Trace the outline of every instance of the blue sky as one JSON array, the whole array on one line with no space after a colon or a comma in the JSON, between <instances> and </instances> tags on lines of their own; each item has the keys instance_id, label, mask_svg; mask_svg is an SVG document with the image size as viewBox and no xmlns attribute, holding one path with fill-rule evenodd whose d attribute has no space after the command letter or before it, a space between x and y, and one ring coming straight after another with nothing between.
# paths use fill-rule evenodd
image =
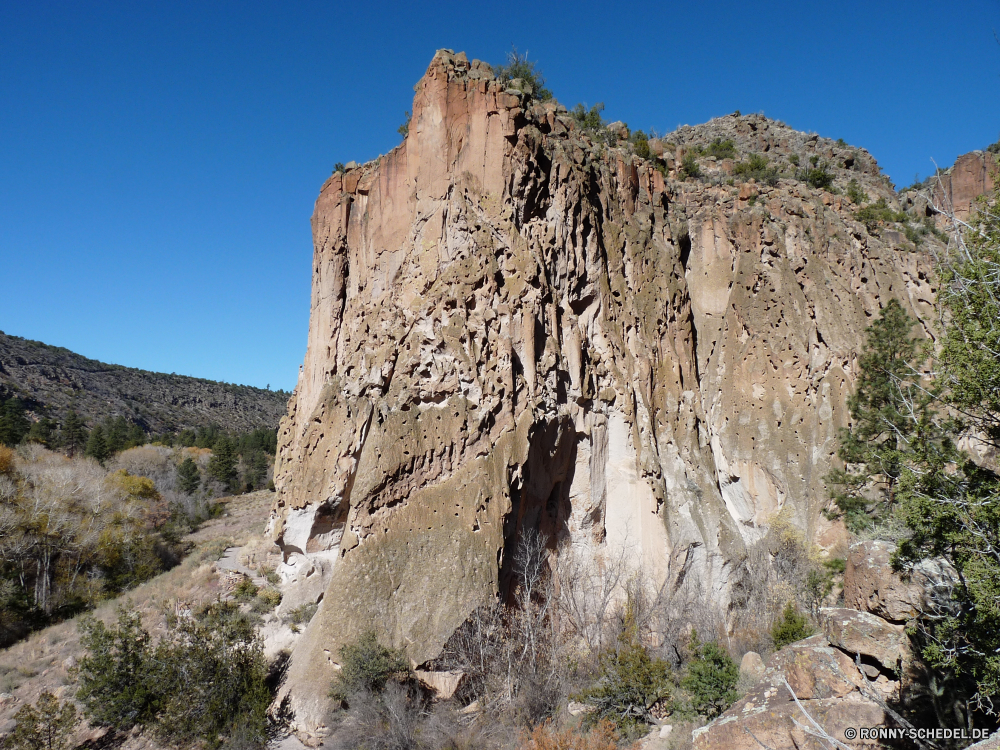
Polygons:
<instances>
[{"instance_id":1,"label":"blue sky","mask_svg":"<svg viewBox=\"0 0 1000 750\"><path fill-rule=\"evenodd\" d=\"M438 47L451 48L488 61L502 61L512 44L538 62L557 98L566 104L605 102L605 117L661 132L735 111L762 112L791 125L867 148L900 186L965 152L995 142L1000 134L1000 47L992 30L1000 28L1000 0L960 2L949 6L927 2L475 3L47 2L0 2L0 331L65 347L110 363L291 390L306 346L312 253L309 220L317 191L337 161L365 161L393 148L416 83Z\"/></svg>"}]
</instances>

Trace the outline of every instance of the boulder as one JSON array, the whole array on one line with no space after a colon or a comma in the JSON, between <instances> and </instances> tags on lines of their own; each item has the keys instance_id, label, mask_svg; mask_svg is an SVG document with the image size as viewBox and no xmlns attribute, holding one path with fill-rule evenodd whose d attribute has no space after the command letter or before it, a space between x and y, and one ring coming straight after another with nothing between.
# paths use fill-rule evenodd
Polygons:
<instances>
[{"instance_id":1,"label":"boulder","mask_svg":"<svg viewBox=\"0 0 1000 750\"><path fill-rule=\"evenodd\" d=\"M829 643L852 655L858 654L876 660L887 670L898 671L903 663L907 661L910 653L909 640L903 625L893 624L867 612L843 608L821 608L819 616Z\"/></svg>"},{"instance_id":2,"label":"boulder","mask_svg":"<svg viewBox=\"0 0 1000 750\"><path fill-rule=\"evenodd\" d=\"M845 606L873 614L890 621L903 622L915 616L920 608L923 594L921 585L911 579L904 580L902 576L892 570L891 557L896 545L883 541L865 541L852 544L846 561L843 586Z\"/></svg>"},{"instance_id":3,"label":"boulder","mask_svg":"<svg viewBox=\"0 0 1000 750\"><path fill-rule=\"evenodd\" d=\"M863 682L849 656L839 649L832 647L821 633L781 649L771 657L761 679L746 695L710 724L693 732L694 750L760 750L761 743L772 750L829 750L820 739L804 731L802 727L813 727L806 713L836 739L843 741L845 728L880 725L887 719L879 705L859 692ZM851 742L854 747L877 747L877 742Z\"/></svg>"},{"instance_id":4,"label":"boulder","mask_svg":"<svg viewBox=\"0 0 1000 750\"><path fill-rule=\"evenodd\" d=\"M419 681L429 688L434 690L438 699L444 700L451 699L465 678L465 673L461 671L432 671L416 670L415 673Z\"/></svg>"}]
</instances>

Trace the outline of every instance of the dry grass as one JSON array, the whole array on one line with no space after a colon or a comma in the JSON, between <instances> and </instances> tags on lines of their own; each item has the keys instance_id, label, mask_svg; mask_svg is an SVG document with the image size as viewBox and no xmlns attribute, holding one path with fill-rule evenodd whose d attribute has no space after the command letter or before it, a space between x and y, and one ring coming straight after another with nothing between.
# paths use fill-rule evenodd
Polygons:
<instances>
[{"instance_id":1,"label":"dry grass","mask_svg":"<svg viewBox=\"0 0 1000 750\"><path fill-rule=\"evenodd\" d=\"M124 603L142 613L144 625L155 634L163 629L167 615L214 601L223 594L213 568L214 563L228 547L249 544L262 550L269 546L263 535L273 495L268 491L225 499L224 514L206 523L187 539L196 546L178 566L146 582L119 598L106 602L89 614L106 622L112 622L119 606ZM16 700L0 705L0 735L7 731L14 713L26 703L35 703L42 692L47 689L60 698L69 697L73 691L71 671L81 653L78 617L37 632L6 650L0 651L0 693L12 693Z\"/></svg>"}]
</instances>

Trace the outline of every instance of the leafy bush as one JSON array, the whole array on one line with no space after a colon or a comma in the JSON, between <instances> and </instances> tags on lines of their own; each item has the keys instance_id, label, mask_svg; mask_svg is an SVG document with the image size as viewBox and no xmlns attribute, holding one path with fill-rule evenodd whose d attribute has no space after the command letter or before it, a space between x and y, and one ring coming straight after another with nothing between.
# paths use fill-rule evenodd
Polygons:
<instances>
[{"instance_id":1,"label":"leafy bush","mask_svg":"<svg viewBox=\"0 0 1000 750\"><path fill-rule=\"evenodd\" d=\"M214 748L238 726L261 747L266 741L267 709L272 698L266 684L267 664L252 622L233 603L221 603L209 606L195 617L176 620L155 649L137 614L120 608L117 624L110 628L92 619L84 621L82 643L88 653L81 659L77 672L80 687L77 694L90 721L124 731L136 725L152 727L161 738L175 746L201 740Z\"/></svg>"},{"instance_id":2,"label":"leafy bush","mask_svg":"<svg viewBox=\"0 0 1000 750\"><path fill-rule=\"evenodd\" d=\"M584 131L595 132L601 131L607 126L600 113L604 110L604 103L599 103L587 110L584 104L578 103L570 113L577 125Z\"/></svg>"},{"instance_id":3,"label":"leafy bush","mask_svg":"<svg viewBox=\"0 0 1000 750\"><path fill-rule=\"evenodd\" d=\"M649 145L648 139L645 133L641 130L637 130L632 135L630 139L633 145L636 155L644 159L650 159L652 155Z\"/></svg>"},{"instance_id":4,"label":"leafy bush","mask_svg":"<svg viewBox=\"0 0 1000 750\"><path fill-rule=\"evenodd\" d=\"M868 201L868 195L861 189L857 180L852 178L849 183L846 190L846 194L856 205L861 206Z\"/></svg>"},{"instance_id":5,"label":"leafy bush","mask_svg":"<svg viewBox=\"0 0 1000 750\"><path fill-rule=\"evenodd\" d=\"M793 154L789 155L788 159L790 163L796 166L800 163L800 158L797 154Z\"/></svg>"},{"instance_id":6,"label":"leafy bush","mask_svg":"<svg viewBox=\"0 0 1000 750\"><path fill-rule=\"evenodd\" d=\"M793 602L789 601L784 609L782 619L774 624L771 633L775 649L779 649L786 645L796 642L811 635L814 631L805 616L799 613Z\"/></svg>"},{"instance_id":7,"label":"leafy bush","mask_svg":"<svg viewBox=\"0 0 1000 750\"><path fill-rule=\"evenodd\" d=\"M277 589L272 587L268 587L259 590L253 601L252 607L255 612L262 613L271 611L281 602L282 596L281 592Z\"/></svg>"},{"instance_id":8,"label":"leafy bush","mask_svg":"<svg viewBox=\"0 0 1000 750\"><path fill-rule=\"evenodd\" d=\"M692 632L689 648L692 658L681 681L681 686L690 694L692 707L698 713L708 718L718 716L740 697L736 689L739 676L739 668L726 652L715 642L700 643L696 633Z\"/></svg>"},{"instance_id":9,"label":"leafy bush","mask_svg":"<svg viewBox=\"0 0 1000 750\"><path fill-rule=\"evenodd\" d=\"M885 198L879 198L876 202L859 209L856 213L857 220L864 223L869 232L875 232L879 226L886 223L905 222L907 219L906 213L893 211L887 204Z\"/></svg>"},{"instance_id":10,"label":"leafy bush","mask_svg":"<svg viewBox=\"0 0 1000 750\"><path fill-rule=\"evenodd\" d=\"M697 178L701 176L701 171L694 153L688 153L683 157L681 168L681 174L683 178Z\"/></svg>"},{"instance_id":11,"label":"leafy bush","mask_svg":"<svg viewBox=\"0 0 1000 750\"><path fill-rule=\"evenodd\" d=\"M522 81L522 91L540 101L546 101L552 98L552 92L544 87L546 81L534 62L528 60L527 54L521 55L515 47L508 53L506 65L493 66L494 73L505 84L509 84L516 79Z\"/></svg>"},{"instance_id":12,"label":"leafy bush","mask_svg":"<svg viewBox=\"0 0 1000 750\"><path fill-rule=\"evenodd\" d=\"M369 631L352 643L344 644L339 650L341 669L335 680L330 693L332 697L345 702L355 695L362 693L378 694L384 690L390 679L400 680L408 678L410 671L409 663L402 651L389 648L380 644L375 631Z\"/></svg>"},{"instance_id":13,"label":"leafy bush","mask_svg":"<svg viewBox=\"0 0 1000 750\"><path fill-rule=\"evenodd\" d=\"M299 626L309 622L315 614L318 609L318 604L304 604L289 611L283 618L284 622L292 626L293 631Z\"/></svg>"},{"instance_id":14,"label":"leafy bush","mask_svg":"<svg viewBox=\"0 0 1000 750\"><path fill-rule=\"evenodd\" d=\"M744 180L754 179L759 183L766 184L772 186L777 185L779 177L778 168L769 166L767 158L759 154L751 154L746 161L735 165L733 171L735 175L740 177Z\"/></svg>"},{"instance_id":15,"label":"leafy bush","mask_svg":"<svg viewBox=\"0 0 1000 750\"><path fill-rule=\"evenodd\" d=\"M715 138L709 145L702 150L703 155L714 157L718 159L735 159L737 155L735 144L732 139L723 140L720 138Z\"/></svg>"},{"instance_id":16,"label":"leafy bush","mask_svg":"<svg viewBox=\"0 0 1000 750\"><path fill-rule=\"evenodd\" d=\"M154 670L158 672L161 709L157 716L155 728L158 735L172 744L193 742L200 739L215 747L237 727L242 727L259 746L266 744L267 712L272 697L266 683L268 671L262 645L251 620L232 603L220 603L209 606L194 618L180 619L156 648Z\"/></svg>"},{"instance_id":17,"label":"leafy bush","mask_svg":"<svg viewBox=\"0 0 1000 750\"><path fill-rule=\"evenodd\" d=\"M815 189L827 189L833 184L833 175L828 172L825 167L815 166L816 162L813 161L814 166L810 169L801 169L796 172L796 179L805 182ZM811 161L816 158L811 156Z\"/></svg>"},{"instance_id":18,"label":"leafy bush","mask_svg":"<svg viewBox=\"0 0 1000 750\"><path fill-rule=\"evenodd\" d=\"M232 595L239 601L251 601L256 597L259 589L249 577L243 577L238 583L233 590Z\"/></svg>"},{"instance_id":19,"label":"leafy bush","mask_svg":"<svg viewBox=\"0 0 1000 750\"><path fill-rule=\"evenodd\" d=\"M25 705L14 716L16 724L13 730L0 744L3 750L62 750L69 746L69 737L77 722L77 712L72 703L62 703L46 689L40 696L35 706Z\"/></svg>"},{"instance_id":20,"label":"leafy bush","mask_svg":"<svg viewBox=\"0 0 1000 750\"><path fill-rule=\"evenodd\" d=\"M410 111L406 110L404 114L405 115L403 125L402 123L396 131L405 139L408 135L412 115Z\"/></svg>"},{"instance_id":21,"label":"leafy bush","mask_svg":"<svg viewBox=\"0 0 1000 750\"><path fill-rule=\"evenodd\" d=\"M157 683L156 672L153 668L153 650L149 633L142 627L140 616L123 607L119 609L117 624L111 628L97 620L86 618L80 623L81 643L88 653L79 663L76 675L80 685L77 697L83 705L85 713L92 722L124 731L138 725L145 725L154 719L162 698Z\"/></svg>"},{"instance_id":22,"label":"leafy bush","mask_svg":"<svg viewBox=\"0 0 1000 750\"><path fill-rule=\"evenodd\" d=\"M670 668L666 661L650 656L645 646L641 644L631 605L626 611L625 626L618 640L617 647L602 659L600 677L596 686L582 693L582 697L596 708L588 717L588 722L610 721L625 737L638 737L647 725L653 723L652 706L670 699L673 685Z\"/></svg>"},{"instance_id":23,"label":"leafy bush","mask_svg":"<svg viewBox=\"0 0 1000 750\"><path fill-rule=\"evenodd\" d=\"M267 582L272 585L276 585L280 583L281 579L273 566L261 565L258 570L261 576L264 577Z\"/></svg>"}]
</instances>

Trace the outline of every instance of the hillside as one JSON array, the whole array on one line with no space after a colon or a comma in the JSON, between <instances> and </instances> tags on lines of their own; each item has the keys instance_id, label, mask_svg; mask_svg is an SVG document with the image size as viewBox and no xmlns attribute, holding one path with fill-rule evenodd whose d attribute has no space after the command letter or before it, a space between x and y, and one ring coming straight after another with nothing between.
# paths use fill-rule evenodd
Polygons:
<instances>
[{"instance_id":1,"label":"hillside","mask_svg":"<svg viewBox=\"0 0 1000 750\"><path fill-rule=\"evenodd\" d=\"M65 349L0 333L0 398L19 397L35 418L46 417L60 421L71 407L89 424L110 417L123 416L153 434L216 424L226 431L244 431L262 427L275 428L286 407L288 393L185 376L152 372L92 360Z\"/></svg>"}]
</instances>

